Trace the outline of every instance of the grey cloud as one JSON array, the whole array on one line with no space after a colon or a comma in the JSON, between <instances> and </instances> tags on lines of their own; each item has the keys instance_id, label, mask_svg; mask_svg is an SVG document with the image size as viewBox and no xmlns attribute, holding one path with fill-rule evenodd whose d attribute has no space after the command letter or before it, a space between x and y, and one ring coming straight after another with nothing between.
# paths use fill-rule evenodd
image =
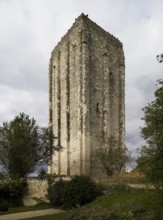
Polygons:
<instances>
[{"instance_id":1,"label":"grey cloud","mask_svg":"<svg viewBox=\"0 0 163 220\"><path fill-rule=\"evenodd\" d=\"M163 7L163 0L156 1L152 0L144 1L116 0L82 0L57 1L51 0L37 0L33 1L25 0L1 0L0 4L0 99L1 103L0 108L0 122L10 120L17 114L22 111L36 118L39 124L48 125L48 65L51 52L60 39L67 31L78 16L83 12L89 15L89 17L106 30L120 39L123 43L125 52L126 64L126 141L129 148L133 151L143 143L143 141L140 136L140 127L144 124L140 119L143 115L142 108L153 99L154 86L157 79L162 78L163 66L157 62L155 58L157 54L162 53L163 19L162 9Z\"/></svg>"},{"instance_id":2,"label":"grey cloud","mask_svg":"<svg viewBox=\"0 0 163 220\"><path fill-rule=\"evenodd\" d=\"M4 86L0 86L0 98L1 102L0 111L1 113L0 122L12 120L15 116L21 112L24 112L32 117L33 117L38 121L40 125L47 126L48 104L48 98L47 93L42 92L40 91L36 91L32 93L27 90L19 90Z\"/></svg>"}]
</instances>

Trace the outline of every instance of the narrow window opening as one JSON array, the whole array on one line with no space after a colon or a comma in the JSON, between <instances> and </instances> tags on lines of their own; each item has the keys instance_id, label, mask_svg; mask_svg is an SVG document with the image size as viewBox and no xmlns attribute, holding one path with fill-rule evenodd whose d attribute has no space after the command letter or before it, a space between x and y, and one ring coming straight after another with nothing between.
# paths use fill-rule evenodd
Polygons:
<instances>
[{"instance_id":1,"label":"narrow window opening","mask_svg":"<svg viewBox=\"0 0 163 220\"><path fill-rule=\"evenodd\" d=\"M110 71L110 77L114 76L113 75L112 71L111 73Z\"/></svg>"},{"instance_id":2,"label":"narrow window opening","mask_svg":"<svg viewBox=\"0 0 163 220\"><path fill-rule=\"evenodd\" d=\"M96 111L98 114L99 110L99 103L97 103L96 106Z\"/></svg>"},{"instance_id":3,"label":"narrow window opening","mask_svg":"<svg viewBox=\"0 0 163 220\"><path fill-rule=\"evenodd\" d=\"M87 43L88 42L84 41L82 43L87 45Z\"/></svg>"},{"instance_id":4,"label":"narrow window opening","mask_svg":"<svg viewBox=\"0 0 163 220\"><path fill-rule=\"evenodd\" d=\"M50 123L52 123L53 118L52 114L53 116L52 109L50 107L49 114Z\"/></svg>"}]
</instances>

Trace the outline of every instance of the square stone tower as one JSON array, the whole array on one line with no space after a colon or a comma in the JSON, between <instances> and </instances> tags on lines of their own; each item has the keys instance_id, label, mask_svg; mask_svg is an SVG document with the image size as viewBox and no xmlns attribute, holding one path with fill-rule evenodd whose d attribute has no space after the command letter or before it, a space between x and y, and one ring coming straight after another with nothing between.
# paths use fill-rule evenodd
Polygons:
<instances>
[{"instance_id":1,"label":"square stone tower","mask_svg":"<svg viewBox=\"0 0 163 220\"><path fill-rule=\"evenodd\" d=\"M81 174L90 175L95 177L104 175L101 166L94 156L97 148L104 144L108 138L112 135L116 136L119 140L120 146L124 148L125 136L125 73L125 69L123 47L122 43L112 35L104 30L82 13L67 33L61 40L52 52L49 67L49 123L54 133L57 138L55 144L62 148L52 156L52 163L49 167L49 173L63 174L68 175Z\"/></svg>"}]
</instances>

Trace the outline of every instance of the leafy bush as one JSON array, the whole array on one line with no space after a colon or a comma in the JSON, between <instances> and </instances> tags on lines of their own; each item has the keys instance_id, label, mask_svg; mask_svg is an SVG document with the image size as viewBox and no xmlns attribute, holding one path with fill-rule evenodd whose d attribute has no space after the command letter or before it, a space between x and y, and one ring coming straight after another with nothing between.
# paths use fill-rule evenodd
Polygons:
<instances>
[{"instance_id":1,"label":"leafy bush","mask_svg":"<svg viewBox=\"0 0 163 220\"><path fill-rule=\"evenodd\" d=\"M50 202L53 205L51 206L58 207L63 205L63 190L65 186L66 182L65 182L61 179L59 180L55 183L49 186L48 189L48 198Z\"/></svg>"},{"instance_id":2,"label":"leafy bush","mask_svg":"<svg viewBox=\"0 0 163 220\"><path fill-rule=\"evenodd\" d=\"M90 202L97 198L97 196L101 195L102 193L103 188L101 187L93 181L90 177L82 175L83 176L76 176L78 175L71 177L71 180L66 180L60 179L56 182L48 186L48 198L53 206L56 207L62 206L64 208L70 208L80 206Z\"/></svg>"},{"instance_id":3,"label":"leafy bush","mask_svg":"<svg viewBox=\"0 0 163 220\"><path fill-rule=\"evenodd\" d=\"M39 179L43 180L46 179L47 175L47 173L45 169L43 168L39 171L38 175Z\"/></svg>"},{"instance_id":4,"label":"leafy bush","mask_svg":"<svg viewBox=\"0 0 163 220\"><path fill-rule=\"evenodd\" d=\"M2 212L8 211L8 204L7 200L0 200L0 211L4 211Z\"/></svg>"},{"instance_id":5,"label":"leafy bush","mask_svg":"<svg viewBox=\"0 0 163 220\"><path fill-rule=\"evenodd\" d=\"M0 172L0 180L6 177L5 176L4 174Z\"/></svg>"},{"instance_id":6,"label":"leafy bush","mask_svg":"<svg viewBox=\"0 0 163 220\"><path fill-rule=\"evenodd\" d=\"M27 185L26 179L25 181L24 179L14 180L9 178L5 178L5 179L0 180L0 200L3 201L8 201L13 205L21 205L22 203L22 198L25 192Z\"/></svg>"}]
</instances>

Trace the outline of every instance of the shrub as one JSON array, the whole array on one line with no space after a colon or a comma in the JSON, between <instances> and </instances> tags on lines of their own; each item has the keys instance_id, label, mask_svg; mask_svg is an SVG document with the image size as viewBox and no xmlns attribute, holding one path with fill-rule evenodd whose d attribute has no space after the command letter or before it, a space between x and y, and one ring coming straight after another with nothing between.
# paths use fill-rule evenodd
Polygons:
<instances>
[{"instance_id":1,"label":"shrub","mask_svg":"<svg viewBox=\"0 0 163 220\"><path fill-rule=\"evenodd\" d=\"M47 178L47 173L45 169L43 168L39 171L38 175L39 179L43 180Z\"/></svg>"},{"instance_id":2,"label":"shrub","mask_svg":"<svg viewBox=\"0 0 163 220\"><path fill-rule=\"evenodd\" d=\"M53 205L51 206L58 207L63 205L63 190L65 186L65 183L67 182L65 182L61 179L59 180L55 183L51 184L48 188L48 198L50 202Z\"/></svg>"},{"instance_id":3,"label":"shrub","mask_svg":"<svg viewBox=\"0 0 163 220\"><path fill-rule=\"evenodd\" d=\"M0 180L6 177L5 176L4 174L0 172Z\"/></svg>"},{"instance_id":4,"label":"shrub","mask_svg":"<svg viewBox=\"0 0 163 220\"><path fill-rule=\"evenodd\" d=\"M5 178L1 180L0 181L0 200L3 201L7 200L8 201L13 205L21 205L22 203L22 198L25 192L27 185L26 179L25 181L24 179L14 180L9 178Z\"/></svg>"},{"instance_id":5,"label":"shrub","mask_svg":"<svg viewBox=\"0 0 163 220\"><path fill-rule=\"evenodd\" d=\"M8 204L7 200L0 200L0 211L4 211L2 212L8 211Z\"/></svg>"},{"instance_id":6,"label":"shrub","mask_svg":"<svg viewBox=\"0 0 163 220\"><path fill-rule=\"evenodd\" d=\"M102 194L102 187L99 187L99 184L97 184L89 177L84 175L80 176L77 175L72 177L70 181L65 180L61 179L56 182L48 187L48 197L51 203L54 207L58 207L61 206L64 208L70 208L80 206L93 201L98 196Z\"/></svg>"}]
</instances>

